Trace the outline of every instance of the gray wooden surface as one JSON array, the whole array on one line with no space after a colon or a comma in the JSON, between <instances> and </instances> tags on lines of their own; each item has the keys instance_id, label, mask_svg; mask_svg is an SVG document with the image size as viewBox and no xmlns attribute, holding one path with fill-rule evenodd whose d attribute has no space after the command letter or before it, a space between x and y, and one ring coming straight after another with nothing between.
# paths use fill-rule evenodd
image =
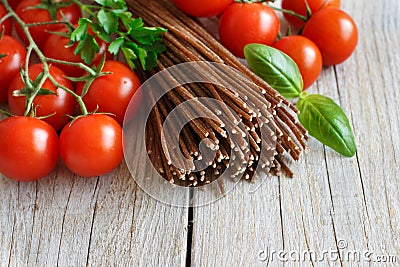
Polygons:
<instances>
[{"instance_id":1,"label":"gray wooden surface","mask_svg":"<svg viewBox=\"0 0 400 267\"><path fill-rule=\"evenodd\" d=\"M398 0L360 1L342 1L343 8L353 16L359 27L360 40L355 54L346 62L338 66L324 69L321 78L310 90L333 97L344 109L354 129L358 150L356 157L350 159L342 157L312 139L310 143L311 152L292 166L297 176L293 179L276 177L268 178L255 192L247 182L240 183L224 198L212 204L192 209L171 207L155 200L138 188L125 165L121 165L114 173L94 179L85 179L72 175L62 164L48 177L36 183L16 183L0 176L0 266L186 266L283 266L398 266L400 261L400 119L400 77L398 67L400 63L400 4Z\"/></svg>"}]
</instances>

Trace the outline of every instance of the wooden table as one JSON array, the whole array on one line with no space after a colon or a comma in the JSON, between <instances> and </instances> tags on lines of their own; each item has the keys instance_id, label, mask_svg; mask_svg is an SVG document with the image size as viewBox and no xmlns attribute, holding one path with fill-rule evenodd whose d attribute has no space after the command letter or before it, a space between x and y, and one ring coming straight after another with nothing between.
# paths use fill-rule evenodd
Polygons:
<instances>
[{"instance_id":1,"label":"wooden table","mask_svg":"<svg viewBox=\"0 0 400 267\"><path fill-rule=\"evenodd\" d=\"M363 257L366 252L373 261L382 255L381 260L400 262L400 119L400 77L398 68L400 64L400 2L396 0L361 1L342 1L343 8L353 16L359 27L360 40L355 54L346 62L338 66L324 69L321 78L309 91L330 96L340 104L348 115L355 134L358 150L356 158L344 158L314 140L310 141L311 152L292 166L297 176L293 179L278 177L269 178L255 193L249 193L249 183L241 182L224 198L212 204L197 208L174 208L154 200L138 188L124 163L112 174L94 179L84 179L73 175L61 164L49 177L35 183L18 183L0 177L0 266L186 266L266 266L268 262L272 266L290 265L348 266L369 264ZM340 257L327 257L328 251L340 251ZM307 260L302 262L294 260L305 253ZM359 263L351 254L362 254ZM267 252L275 257L265 260ZM317 259L311 263L309 259L316 255Z\"/></svg>"}]
</instances>

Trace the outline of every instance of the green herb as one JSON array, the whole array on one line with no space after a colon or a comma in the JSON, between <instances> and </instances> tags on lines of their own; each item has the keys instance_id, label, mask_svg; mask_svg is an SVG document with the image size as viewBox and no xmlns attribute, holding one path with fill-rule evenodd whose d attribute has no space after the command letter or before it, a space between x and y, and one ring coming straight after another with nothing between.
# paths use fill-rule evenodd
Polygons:
<instances>
[{"instance_id":1,"label":"green herb","mask_svg":"<svg viewBox=\"0 0 400 267\"><path fill-rule=\"evenodd\" d=\"M300 111L299 118L302 125L309 131L310 135L314 137L321 142L338 152L346 156L351 157L355 155L356 151L356 147L353 135L349 121L343 110L331 99L325 96L316 94L307 96L304 94L299 99L297 106Z\"/></svg>"},{"instance_id":2,"label":"green herb","mask_svg":"<svg viewBox=\"0 0 400 267\"><path fill-rule=\"evenodd\" d=\"M72 1L79 5L86 17L79 20L77 28L70 34L71 44L78 43L74 53L80 54L86 64L90 64L94 57L100 48L95 36L110 44L108 50L112 54L116 55L121 51L131 68L135 68L138 63L146 70L154 68L157 64L157 55L165 51L166 47L162 42L162 36L166 31L165 29L156 27L145 27L141 18L133 18L132 13L128 11L125 0L94 0L99 5L86 5L77 0ZM95 34L90 34L91 31Z\"/></svg>"},{"instance_id":3,"label":"green herb","mask_svg":"<svg viewBox=\"0 0 400 267\"><path fill-rule=\"evenodd\" d=\"M245 56L249 66L252 70L286 98L293 98L300 97L297 106L300 111L299 118L300 123L308 130L311 136L345 156L351 157L355 155L356 151L356 147L353 135L348 118L342 109L330 98L320 95L309 95L302 93L303 84L300 72L295 62L282 52L274 48L259 44L250 44L245 47Z\"/></svg>"},{"instance_id":4,"label":"green herb","mask_svg":"<svg viewBox=\"0 0 400 267\"><path fill-rule=\"evenodd\" d=\"M250 68L254 72L272 86L276 90L288 99L296 98L301 94L303 86L303 81L299 70L297 66L291 58L277 49L267 46L259 44L249 44L244 49L245 57Z\"/></svg>"}]
</instances>

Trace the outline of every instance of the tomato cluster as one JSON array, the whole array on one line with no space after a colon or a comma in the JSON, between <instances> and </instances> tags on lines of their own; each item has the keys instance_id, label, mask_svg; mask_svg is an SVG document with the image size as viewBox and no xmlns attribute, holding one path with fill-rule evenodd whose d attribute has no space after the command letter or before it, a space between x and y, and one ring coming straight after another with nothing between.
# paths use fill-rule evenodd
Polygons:
<instances>
[{"instance_id":1,"label":"tomato cluster","mask_svg":"<svg viewBox=\"0 0 400 267\"><path fill-rule=\"evenodd\" d=\"M10 35L12 31L11 19L5 20L2 24L4 32L0 39L0 103L7 103L12 116L0 122L0 173L16 181L35 181L48 175L55 167L60 157L64 163L72 172L84 177L100 176L111 171L119 165L123 158L124 141L121 127L129 102L141 86L138 76L127 65L113 60L106 56L107 44L97 39L100 48L90 65L100 74L87 84L87 72L75 65L64 64L61 62L84 63L80 57L74 53L74 46L70 46L68 38L51 32L66 33L66 25L55 21L66 18L73 26L81 16L79 7L67 0L53 15L50 9L37 8L42 0L23 0L17 5L11 5L20 19L29 26L30 38L27 38L26 30L18 23L14 22L17 37ZM42 52L44 57L52 59L51 63L37 63L27 60L27 45L32 43L32 39ZM7 10L0 4L0 18L6 16ZM31 99L32 87L40 89L35 97ZM77 110L82 105L86 108L85 112ZM135 104L140 105L141 99L135 98ZM42 80L42 84L36 84Z\"/></svg>"},{"instance_id":2,"label":"tomato cluster","mask_svg":"<svg viewBox=\"0 0 400 267\"><path fill-rule=\"evenodd\" d=\"M282 0L281 4L284 17L293 28L299 30L300 34L287 36L279 39L280 21L274 9L267 4L259 1L226 1L174 0L175 4L183 11L190 15L203 17L219 14L219 37L222 44L238 57L244 58L243 48L248 44L257 43L275 47L290 56L297 64L302 75L304 84L304 90L311 86L319 77L323 65L329 66L339 64L346 60L354 52L358 39L358 34L356 25L351 17L340 8L340 0ZM201 14L197 11L201 10Z\"/></svg>"}]
</instances>

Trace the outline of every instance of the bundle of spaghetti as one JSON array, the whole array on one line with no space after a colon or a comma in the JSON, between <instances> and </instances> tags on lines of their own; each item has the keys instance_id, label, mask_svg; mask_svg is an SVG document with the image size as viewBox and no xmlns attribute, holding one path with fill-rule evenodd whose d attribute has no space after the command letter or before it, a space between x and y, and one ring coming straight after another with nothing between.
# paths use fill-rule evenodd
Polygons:
<instances>
[{"instance_id":1,"label":"bundle of spaghetti","mask_svg":"<svg viewBox=\"0 0 400 267\"><path fill-rule=\"evenodd\" d=\"M293 160L298 160L302 152L307 149L306 145L307 139L306 131L296 118L297 109L270 86L256 75L222 45L195 19L186 15L176 8L171 0L127 0L128 7L135 16L141 17L147 26L167 28L168 32L163 36L167 50L159 56L157 67L152 71L143 73L147 79L156 73L185 62L200 62L196 66L198 73L217 82L214 83L190 83L178 86L157 101L152 110L147 124L146 139L148 155L157 171L171 183L184 186L201 186L216 180L228 167L233 170L231 176L236 179L241 178L251 180L259 170L272 175L284 174L289 177L294 176L286 162ZM187 106L179 115L173 114L172 118L178 125L181 121L186 126L169 128L162 134L163 124L174 108L191 99L195 104ZM215 152L215 157L206 162L207 166L200 171L195 172L198 161L202 160L201 141L207 148ZM168 151L164 149L177 133L179 137L179 146ZM174 80L185 77L185 72L181 72L179 77L170 76L158 82L160 87L165 86L169 79ZM222 70L209 64L200 64L205 61L221 64L231 67ZM199 98L212 98L226 105L219 105L214 102L195 101ZM155 101L156 97L149 90L145 97ZM207 118L197 118L200 110L208 115ZM219 85L219 81L233 85L229 88ZM245 167L233 164L232 162L245 163ZM184 159L173 155L184 154ZM261 148L270 153L260 153ZM185 124L186 119L195 118ZM172 162L179 162L179 168Z\"/></svg>"}]
</instances>

